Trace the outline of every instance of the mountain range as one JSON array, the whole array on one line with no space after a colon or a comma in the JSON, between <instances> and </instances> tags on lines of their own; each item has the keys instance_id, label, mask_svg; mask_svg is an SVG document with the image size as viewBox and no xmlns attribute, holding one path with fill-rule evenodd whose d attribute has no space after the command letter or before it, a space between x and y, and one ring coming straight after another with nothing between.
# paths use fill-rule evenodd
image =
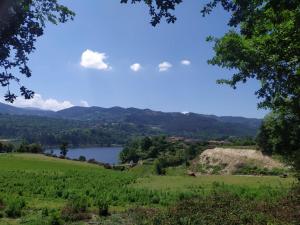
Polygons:
<instances>
[{"instance_id":1,"label":"mountain range","mask_svg":"<svg viewBox=\"0 0 300 225\"><path fill-rule=\"evenodd\" d=\"M20 108L5 104L0 103L0 138L23 138L51 145L51 142L58 142L62 140L53 140L49 142L51 134L53 137L62 136L67 139L75 133L78 137L84 131L90 134L90 143L86 139L84 144L100 144L95 142L93 132L103 136L109 139L113 136L112 143L105 144L121 144L126 140L135 136L154 135L163 134L173 136L182 136L190 138L205 139L209 139L233 136L238 137L255 136L261 123L261 119L227 116L220 117L212 115L205 115L193 113L165 112L155 111L148 109L127 108L115 107L110 108L94 107L82 107L76 106L55 112L42 110L34 108ZM44 141L46 133L49 140ZM101 136L97 139L103 139Z\"/></svg>"}]
</instances>

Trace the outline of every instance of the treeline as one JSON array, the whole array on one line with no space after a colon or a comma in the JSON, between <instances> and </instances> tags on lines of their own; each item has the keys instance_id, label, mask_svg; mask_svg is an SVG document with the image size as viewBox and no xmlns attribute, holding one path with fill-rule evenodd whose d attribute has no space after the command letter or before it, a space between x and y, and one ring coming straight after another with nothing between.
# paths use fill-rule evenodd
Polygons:
<instances>
[{"instance_id":1,"label":"treeline","mask_svg":"<svg viewBox=\"0 0 300 225\"><path fill-rule=\"evenodd\" d=\"M154 162L156 169L159 174L163 173L163 169L167 167L180 165L184 164L193 159L204 150L208 147L209 143L207 142L187 142L179 140L173 140L168 138L164 136L156 136L154 137L147 137L136 139L127 144L124 148L120 154L120 158L121 162L125 163L131 162L136 163L141 160L151 161Z\"/></svg>"},{"instance_id":2,"label":"treeline","mask_svg":"<svg viewBox=\"0 0 300 225\"><path fill-rule=\"evenodd\" d=\"M30 144L24 142L20 144L14 144L6 142L0 142L0 153L21 152L19 153L43 153L43 148L41 144L34 143Z\"/></svg>"},{"instance_id":3,"label":"treeline","mask_svg":"<svg viewBox=\"0 0 300 225\"><path fill-rule=\"evenodd\" d=\"M125 144L129 140L134 137L149 135L156 135L160 132L148 128L144 126L139 126L127 123L103 123L95 121L85 121L62 119L34 116L0 115L0 138L7 139L17 139L24 140L29 143L39 143L45 146L58 146L64 142L68 142L70 146L82 146L86 145L109 146L114 144L121 145Z\"/></svg>"},{"instance_id":4,"label":"treeline","mask_svg":"<svg viewBox=\"0 0 300 225\"><path fill-rule=\"evenodd\" d=\"M115 121L111 120L107 121L98 119L95 116L90 119L81 120L77 119L69 119L48 117L23 115L14 115L0 114L0 138L7 139L18 139L25 140L29 143L40 143L45 146L58 146L63 142L68 142L72 147L81 146L109 146L114 144L119 145L125 145L129 140L138 137L164 135L175 136L181 136L187 138L191 138L203 140L218 139L226 139L232 136L243 137L250 133L255 133L253 128L247 128L239 123L227 123L218 121L218 120L198 115L191 115L186 118L180 114L175 117L171 114L161 113L161 115L150 116L144 112L141 114L134 114Z\"/></svg>"}]
</instances>

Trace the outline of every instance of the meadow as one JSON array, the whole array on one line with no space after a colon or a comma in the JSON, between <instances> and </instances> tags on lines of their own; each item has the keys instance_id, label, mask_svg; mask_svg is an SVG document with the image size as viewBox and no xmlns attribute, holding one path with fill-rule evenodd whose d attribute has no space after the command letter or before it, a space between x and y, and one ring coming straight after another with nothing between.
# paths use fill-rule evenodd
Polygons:
<instances>
[{"instance_id":1,"label":"meadow","mask_svg":"<svg viewBox=\"0 0 300 225\"><path fill-rule=\"evenodd\" d=\"M244 199L259 200L267 199L275 201L279 198L287 194L294 181L294 178L266 177L234 176L208 176L194 177L172 174L164 176L155 176L148 172L153 168L149 167L136 168L131 171L119 171L109 170L102 167L84 162L79 162L54 158L33 154L0 154L0 224L26 224L30 225L39 224L84 224L88 221L93 221L97 224L102 224L103 216L111 214L110 218L140 207L159 209L163 210L181 200L207 196L212 192L221 191L227 191L233 193ZM122 224L118 218L119 223L110 224ZM128 225L134 222L127 222Z\"/></svg>"}]
</instances>

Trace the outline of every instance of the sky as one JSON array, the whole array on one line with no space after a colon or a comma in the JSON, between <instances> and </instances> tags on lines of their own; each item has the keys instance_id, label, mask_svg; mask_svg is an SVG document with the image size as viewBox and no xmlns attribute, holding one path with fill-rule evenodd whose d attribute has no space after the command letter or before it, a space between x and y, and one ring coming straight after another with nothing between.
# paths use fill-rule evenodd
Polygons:
<instances>
[{"instance_id":1,"label":"sky","mask_svg":"<svg viewBox=\"0 0 300 225\"><path fill-rule=\"evenodd\" d=\"M178 19L175 24L167 24L163 21L158 27L151 27L148 9L142 4L120 4L120 0L103 0L99 1L91 0L63 0L61 2L77 13L75 20L61 25L47 25L44 35L37 41L36 50L30 57L29 65L32 70L33 76L29 79L21 79L25 86L33 90L37 93L34 99L27 101L20 98L13 105L24 107L38 107L43 109L58 110L76 105L86 106L114 107L112 106L146 108L168 112L192 112L204 114L212 114L220 116L238 116L262 118L267 111L257 109L258 101L254 93L259 86L258 81L253 81L240 85L235 91L228 86L215 84L218 78L229 78L233 72L206 63L213 55L212 44L205 41L206 37L210 35L220 37L229 29L227 25L229 16L223 9L217 9L209 16L202 18L200 11L204 1L193 0L185 1L176 9L175 13Z\"/></svg>"}]
</instances>

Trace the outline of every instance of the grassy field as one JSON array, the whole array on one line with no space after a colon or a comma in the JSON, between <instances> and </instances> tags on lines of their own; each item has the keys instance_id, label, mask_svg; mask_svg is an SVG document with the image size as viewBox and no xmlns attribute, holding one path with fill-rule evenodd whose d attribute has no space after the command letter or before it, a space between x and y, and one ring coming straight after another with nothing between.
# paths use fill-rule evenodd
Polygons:
<instances>
[{"instance_id":1,"label":"grassy field","mask_svg":"<svg viewBox=\"0 0 300 225\"><path fill-rule=\"evenodd\" d=\"M97 216L97 210L99 202L108 204L112 212L120 212L136 206L157 207L165 207L183 198L200 196L208 193L212 190L221 189L233 191L246 198L274 198L284 195L293 182L291 178L284 179L277 177L219 176L204 176L195 178L186 176L153 176L146 172L152 169L148 166L137 168L129 172L123 172L108 170L96 165L47 157L42 155L22 154L0 154L0 224L25 224L32 225L37 224L41 225L41 221L45 221L54 215L58 215L64 207L74 200L85 203L88 212ZM8 216L8 209L20 211L20 215ZM93 216L92 220L99 221L100 217Z\"/></svg>"}]
</instances>

